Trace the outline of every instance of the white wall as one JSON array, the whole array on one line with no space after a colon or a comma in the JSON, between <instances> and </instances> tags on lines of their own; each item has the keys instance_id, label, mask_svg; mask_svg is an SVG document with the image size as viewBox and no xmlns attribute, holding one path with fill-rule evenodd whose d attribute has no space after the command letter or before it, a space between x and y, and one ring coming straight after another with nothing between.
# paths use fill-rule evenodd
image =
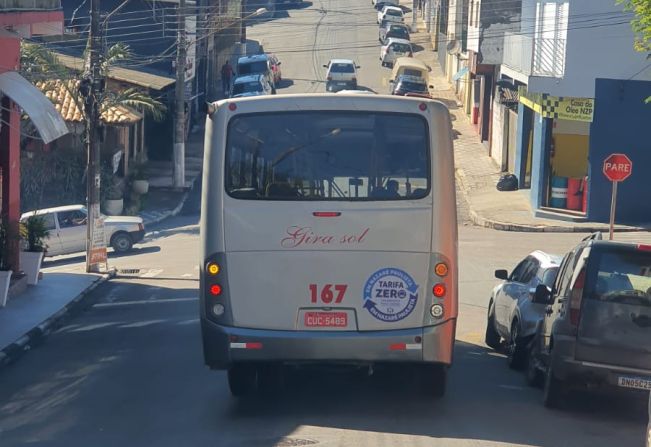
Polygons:
<instances>
[{"instance_id":1,"label":"white wall","mask_svg":"<svg viewBox=\"0 0 651 447\"><path fill-rule=\"evenodd\" d=\"M529 77L529 92L546 93L556 96L594 97L595 78L647 80L651 80L651 68L642 69L650 63L646 59L646 54L637 52L633 48L634 37L629 24L631 16L627 13L622 12L622 7L613 0L569 0L569 21L564 74L563 78Z\"/></svg>"}]
</instances>

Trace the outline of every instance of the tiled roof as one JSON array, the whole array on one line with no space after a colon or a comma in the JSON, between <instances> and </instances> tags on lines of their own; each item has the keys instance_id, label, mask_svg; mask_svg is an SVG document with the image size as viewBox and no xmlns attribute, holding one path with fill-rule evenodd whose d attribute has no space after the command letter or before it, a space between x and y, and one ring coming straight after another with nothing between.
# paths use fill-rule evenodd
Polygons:
<instances>
[{"instance_id":1,"label":"tiled roof","mask_svg":"<svg viewBox=\"0 0 651 447\"><path fill-rule=\"evenodd\" d=\"M62 116L65 121L70 122L83 122L83 114L81 109L75 102L70 92L78 90L80 82L79 80L68 80L66 85L63 80L48 80L44 81L38 81L36 85L53 103L56 109ZM119 125L127 125L135 123L142 119L142 115L128 107L124 106L112 106L101 113L101 121L106 124Z\"/></svg>"}]
</instances>

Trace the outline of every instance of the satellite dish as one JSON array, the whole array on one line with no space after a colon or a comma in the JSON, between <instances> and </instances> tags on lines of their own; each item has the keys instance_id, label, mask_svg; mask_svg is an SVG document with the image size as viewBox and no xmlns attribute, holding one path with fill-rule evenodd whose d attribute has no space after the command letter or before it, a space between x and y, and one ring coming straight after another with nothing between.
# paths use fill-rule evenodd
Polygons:
<instances>
[{"instance_id":1,"label":"satellite dish","mask_svg":"<svg viewBox=\"0 0 651 447\"><path fill-rule=\"evenodd\" d=\"M450 41L447 45L447 53L451 55L457 55L461 53L461 42L458 40L452 40L454 41Z\"/></svg>"}]
</instances>

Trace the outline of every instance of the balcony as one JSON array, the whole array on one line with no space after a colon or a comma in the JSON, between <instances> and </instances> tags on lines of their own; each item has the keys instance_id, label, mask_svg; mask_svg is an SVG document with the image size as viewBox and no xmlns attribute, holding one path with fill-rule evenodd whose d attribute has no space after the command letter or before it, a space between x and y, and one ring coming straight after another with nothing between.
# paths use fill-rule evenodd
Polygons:
<instances>
[{"instance_id":1,"label":"balcony","mask_svg":"<svg viewBox=\"0 0 651 447\"><path fill-rule=\"evenodd\" d=\"M536 76L545 77L562 78L564 74L565 62L565 50L566 40L558 38L548 38L538 37L534 38L521 34L506 32L504 42L503 60L502 64L513 70L526 76Z\"/></svg>"},{"instance_id":2,"label":"balcony","mask_svg":"<svg viewBox=\"0 0 651 447\"><path fill-rule=\"evenodd\" d=\"M61 0L0 0L0 11L52 11L61 9Z\"/></svg>"}]
</instances>

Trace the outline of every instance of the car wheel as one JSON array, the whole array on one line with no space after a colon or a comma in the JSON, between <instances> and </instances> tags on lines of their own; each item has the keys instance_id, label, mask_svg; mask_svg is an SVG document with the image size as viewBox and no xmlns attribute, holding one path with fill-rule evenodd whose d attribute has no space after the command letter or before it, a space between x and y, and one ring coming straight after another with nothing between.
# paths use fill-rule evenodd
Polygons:
<instances>
[{"instance_id":1,"label":"car wheel","mask_svg":"<svg viewBox=\"0 0 651 447\"><path fill-rule=\"evenodd\" d=\"M114 234L111 240L111 245L114 250L119 253L123 253L127 252L131 250L133 246L133 242L129 234L122 232Z\"/></svg>"},{"instance_id":2,"label":"car wheel","mask_svg":"<svg viewBox=\"0 0 651 447\"><path fill-rule=\"evenodd\" d=\"M527 357L527 364L525 376L528 385L532 387L539 388L543 385L544 382L542 373L538 367L538 361L539 363L538 354L538 339L535 334L534 337L530 344L530 348Z\"/></svg>"},{"instance_id":3,"label":"car wheel","mask_svg":"<svg viewBox=\"0 0 651 447\"><path fill-rule=\"evenodd\" d=\"M258 383L258 373L257 368L253 365L244 364L240 365L234 365L229 368L227 373L229 389L232 395L236 397L241 397L249 395L256 391Z\"/></svg>"},{"instance_id":4,"label":"car wheel","mask_svg":"<svg viewBox=\"0 0 651 447\"><path fill-rule=\"evenodd\" d=\"M560 380L555 376L554 371L552 358L550 352L550 363L546 370L543 395L543 403L546 408L559 408L561 407L566 395L566 388L562 380Z\"/></svg>"},{"instance_id":5,"label":"car wheel","mask_svg":"<svg viewBox=\"0 0 651 447\"><path fill-rule=\"evenodd\" d=\"M520 327L519 322L516 318L512 324L509 338L507 346L507 357L508 365L511 369L520 370L525 366L526 358L526 349L523 345L523 341L520 337Z\"/></svg>"},{"instance_id":6,"label":"car wheel","mask_svg":"<svg viewBox=\"0 0 651 447\"><path fill-rule=\"evenodd\" d=\"M485 344L495 350L499 350L500 346L501 337L495 328L495 323L494 306L491 304L489 307L487 322L487 326L485 336Z\"/></svg>"},{"instance_id":7,"label":"car wheel","mask_svg":"<svg viewBox=\"0 0 651 447\"><path fill-rule=\"evenodd\" d=\"M436 364L434 365L418 365L419 381L419 385L422 392L428 396L438 398L440 398L444 396L446 388L447 376L447 365Z\"/></svg>"}]
</instances>

